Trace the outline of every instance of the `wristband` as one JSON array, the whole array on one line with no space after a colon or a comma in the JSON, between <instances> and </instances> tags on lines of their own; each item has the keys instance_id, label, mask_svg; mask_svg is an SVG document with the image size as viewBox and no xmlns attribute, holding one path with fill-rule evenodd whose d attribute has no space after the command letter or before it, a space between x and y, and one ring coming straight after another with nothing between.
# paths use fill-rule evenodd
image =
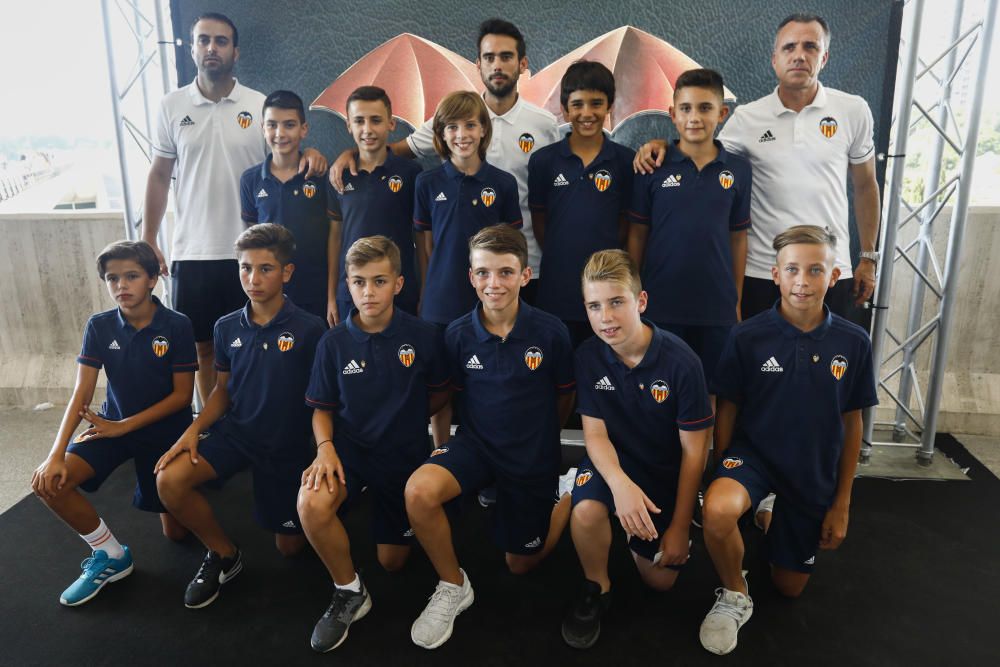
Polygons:
<instances>
[{"instance_id":1,"label":"wristband","mask_svg":"<svg viewBox=\"0 0 1000 667\"><path fill-rule=\"evenodd\" d=\"M333 443L332 439L327 439L320 442L316 445L316 446L317 451L321 445L330 442L328 443Z\"/></svg>"}]
</instances>

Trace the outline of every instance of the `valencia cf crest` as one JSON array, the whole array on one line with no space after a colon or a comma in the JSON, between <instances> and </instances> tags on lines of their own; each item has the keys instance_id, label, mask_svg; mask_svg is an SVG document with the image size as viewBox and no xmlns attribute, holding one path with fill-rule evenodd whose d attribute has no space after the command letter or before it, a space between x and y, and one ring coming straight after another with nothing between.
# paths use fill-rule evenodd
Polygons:
<instances>
[{"instance_id":1,"label":"valencia cf crest","mask_svg":"<svg viewBox=\"0 0 1000 667\"><path fill-rule=\"evenodd\" d=\"M721 186L724 190L730 189L734 183L734 176L732 172L728 170L723 170L719 175L719 182Z\"/></svg>"},{"instance_id":2,"label":"valencia cf crest","mask_svg":"<svg viewBox=\"0 0 1000 667\"><path fill-rule=\"evenodd\" d=\"M726 457L722 462L723 467L727 469L734 469L743 465L743 460L738 457Z\"/></svg>"},{"instance_id":3,"label":"valencia cf crest","mask_svg":"<svg viewBox=\"0 0 1000 667\"><path fill-rule=\"evenodd\" d=\"M253 118L252 113L245 111L241 111L237 116L237 121L241 128L246 129L251 125Z\"/></svg>"},{"instance_id":4,"label":"valencia cf crest","mask_svg":"<svg viewBox=\"0 0 1000 667\"><path fill-rule=\"evenodd\" d=\"M669 387L665 381L661 380L655 380L650 386L650 391L652 396L657 403L662 403L666 400L670 393Z\"/></svg>"},{"instance_id":5,"label":"valencia cf crest","mask_svg":"<svg viewBox=\"0 0 1000 667\"><path fill-rule=\"evenodd\" d=\"M282 352L286 352L292 349L295 341L293 334L287 331L280 334L277 340L278 349Z\"/></svg>"},{"instance_id":6,"label":"valencia cf crest","mask_svg":"<svg viewBox=\"0 0 1000 667\"><path fill-rule=\"evenodd\" d=\"M163 357L169 349L169 343L168 339L162 336L156 336L152 342L152 347L154 354L158 357Z\"/></svg>"},{"instance_id":7,"label":"valencia cf crest","mask_svg":"<svg viewBox=\"0 0 1000 667\"><path fill-rule=\"evenodd\" d=\"M398 357L403 366L409 368L413 363L415 359L415 350L410 344L403 344L398 351Z\"/></svg>"},{"instance_id":8,"label":"valencia cf crest","mask_svg":"<svg viewBox=\"0 0 1000 667\"><path fill-rule=\"evenodd\" d=\"M430 455L432 457L443 454L447 453L450 449L447 447L440 447L433 450Z\"/></svg>"},{"instance_id":9,"label":"valencia cf crest","mask_svg":"<svg viewBox=\"0 0 1000 667\"><path fill-rule=\"evenodd\" d=\"M532 149L534 145L535 141L534 137L529 133L523 133L518 139L518 144L520 149L525 153L529 153Z\"/></svg>"},{"instance_id":10,"label":"valencia cf crest","mask_svg":"<svg viewBox=\"0 0 1000 667\"><path fill-rule=\"evenodd\" d=\"M496 193L494 189L487 187L482 190L480 194L480 198L484 205L484 206L488 207L492 206L495 201L496 197Z\"/></svg>"},{"instance_id":11,"label":"valencia cf crest","mask_svg":"<svg viewBox=\"0 0 1000 667\"><path fill-rule=\"evenodd\" d=\"M836 355L832 360L830 366L830 370L833 375L838 381L842 379L845 374L848 367L848 360L842 355Z\"/></svg>"},{"instance_id":12,"label":"valencia cf crest","mask_svg":"<svg viewBox=\"0 0 1000 667\"><path fill-rule=\"evenodd\" d=\"M316 192L316 185L311 181L306 181L303 185L302 189L303 193L307 198L311 198L315 196Z\"/></svg>"},{"instance_id":13,"label":"valencia cf crest","mask_svg":"<svg viewBox=\"0 0 1000 667\"><path fill-rule=\"evenodd\" d=\"M575 485L579 487L584 485L593 477L593 473L590 469L585 469L576 476Z\"/></svg>"},{"instance_id":14,"label":"valencia cf crest","mask_svg":"<svg viewBox=\"0 0 1000 667\"><path fill-rule=\"evenodd\" d=\"M594 174L593 178L595 187L601 192L606 191L610 186L612 182L612 178L610 174L607 170L600 170Z\"/></svg>"},{"instance_id":15,"label":"valencia cf crest","mask_svg":"<svg viewBox=\"0 0 1000 667\"><path fill-rule=\"evenodd\" d=\"M819 128L822 134L827 138L831 138L836 134L838 127L838 122L832 117L827 116L820 121Z\"/></svg>"},{"instance_id":16,"label":"valencia cf crest","mask_svg":"<svg viewBox=\"0 0 1000 667\"><path fill-rule=\"evenodd\" d=\"M524 356L524 360L529 369L533 371L537 369L541 364L543 360L543 354L541 349L533 346L527 349Z\"/></svg>"},{"instance_id":17,"label":"valencia cf crest","mask_svg":"<svg viewBox=\"0 0 1000 667\"><path fill-rule=\"evenodd\" d=\"M394 175L388 179L388 186L390 190L394 193L398 193L401 189L403 185L403 180L398 175Z\"/></svg>"}]
</instances>

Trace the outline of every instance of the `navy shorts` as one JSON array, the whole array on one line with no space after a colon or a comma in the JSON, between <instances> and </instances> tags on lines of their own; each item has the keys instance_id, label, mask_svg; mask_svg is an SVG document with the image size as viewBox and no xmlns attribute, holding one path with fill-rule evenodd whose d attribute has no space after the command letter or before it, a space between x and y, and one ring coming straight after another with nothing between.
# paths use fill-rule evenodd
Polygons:
<instances>
[{"instance_id":1,"label":"navy shorts","mask_svg":"<svg viewBox=\"0 0 1000 667\"><path fill-rule=\"evenodd\" d=\"M705 325L663 324L657 323L658 327L680 337L695 353L700 359L707 384L711 383L719 360L730 333L734 325Z\"/></svg>"},{"instance_id":2,"label":"navy shorts","mask_svg":"<svg viewBox=\"0 0 1000 667\"><path fill-rule=\"evenodd\" d=\"M677 487L677 478L669 479L656 479L640 465L631 464L625 459L621 457L620 462L625 473L653 502L662 511L658 514L649 513L658 534L661 538L670 524L675 506ZM616 513L612 491L589 458L586 455L578 465L576 478L572 492L572 503L574 507L583 500L592 500L602 503L608 508L609 514ZM660 550L660 539L645 540L633 535L628 542L631 552L651 562ZM684 566L666 566L671 569L680 570Z\"/></svg>"},{"instance_id":3,"label":"navy shorts","mask_svg":"<svg viewBox=\"0 0 1000 667\"><path fill-rule=\"evenodd\" d=\"M196 342L212 341L215 322L223 316L241 308L246 304L247 298L240 283L238 262L234 260L193 260L173 262L171 268L171 280L173 309L186 315L191 321Z\"/></svg>"},{"instance_id":4,"label":"navy shorts","mask_svg":"<svg viewBox=\"0 0 1000 667\"><path fill-rule=\"evenodd\" d=\"M716 472L716 478L730 478L740 483L748 492L753 509L771 492L777 492L771 523L765 537L768 559L774 565L789 570L808 574L812 572L820 538L825 512L805 507L789 499L788 495L776 489L773 477L766 466L752 450L744 446L736 445L727 451Z\"/></svg>"},{"instance_id":5,"label":"navy shorts","mask_svg":"<svg viewBox=\"0 0 1000 667\"><path fill-rule=\"evenodd\" d=\"M551 478L527 481L510 479L497 474L497 470L475 442L459 433L441 447L432 452L426 463L436 464L448 470L458 481L463 494L476 494L481 489L495 485L497 494L494 519L494 540L505 552L518 555L531 555L540 552L547 538L554 503L558 502L558 475L554 474Z\"/></svg>"},{"instance_id":6,"label":"navy shorts","mask_svg":"<svg viewBox=\"0 0 1000 667\"><path fill-rule=\"evenodd\" d=\"M134 507L144 511L163 513L168 512L161 503L158 495L153 468L161 456L172 446L173 442L149 442L130 433L117 438L105 438L83 442L72 442L67 449L67 453L75 454L85 461L96 472L93 476L81 484L79 488L89 493L95 492L113 471L128 460L133 460L136 476L136 484L132 503Z\"/></svg>"},{"instance_id":7,"label":"navy shorts","mask_svg":"<svg viewBox=\"0 0 1000 667\"><path fill-rule=\"evenodd\" d=\"M230 432L224 421L217 423L204 435L198 446L199 458L204 458L216 472L217 479L209 484L218 488L236 474L249 468L253 474L254 515L257 522L264 528L275 533L296 535L303 533L297 511L297 499L303 472L311 461L306 441L302 443L301 452L295 452L279 459L272 458L266 460L255 454L249 445Z\"/></svg>"},{"instance_id":8,"label":"navy shorts","mask_svg":"<svg viewBox=\"0 0 1000 667\"><path fill-rule=\"evenodd\" d=\"M405 485L410 476L426 459L429 446L407 452L366 450L351 443L342 441L336 447L337 453L343 464L347 483L347 497L338 512L343 515L359 502L363 491L367 486L367 493L372 496L372 531L376 544L408 545L412 543L413 535L406 512L404 495Z\"/></svg>"}]
</instances>

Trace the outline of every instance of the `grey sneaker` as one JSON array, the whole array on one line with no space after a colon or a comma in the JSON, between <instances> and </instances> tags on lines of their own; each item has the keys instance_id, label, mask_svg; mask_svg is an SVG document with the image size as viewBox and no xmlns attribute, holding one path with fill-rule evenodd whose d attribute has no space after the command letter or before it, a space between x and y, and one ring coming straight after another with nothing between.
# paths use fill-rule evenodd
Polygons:
<instances>
[{"instance_id":1,"label":"grey sneaker","mask_svg":"<svg viewBox=\"0 0 1000 667\"><path fill-rule=\"evenodd\" d=\"M317 621L312 634L310 643L313 650L323 653L333 650L345 641L348 635L348 629L353 622L362 619L372 607L371 597L362 581L360 593L340 588L336 588L329 606L321 618Z\"/></svg>"},{"instance_id":2,"label":"grey sneaker","mask_svg":"<svg viewBox=\"0 0 1000 667\"><path fill-rule=\"evenodd\" d=\"M464 579L462 586L457 586L440 580L426 607L411 627L411 639L416 645L428 649L434 649L445 643L452 635L455 618L474 602L474 593L469 579L464 570L460 570Z\"/></svg>"},{"instance_id":3,"label":"grey sneaker","mask_svg":"<svg viewBox=\"0 0 1000 667\"><path fill-rule=\"evenodd\" d=\"M734 650L737 644L737 637L739 629L750 619L753 611L753 603L751 598L747 595L720 587L716 589L717 600L701 624L699 635L701 644L706 650L719 655L725 655Z\"/></svg>"}]
</instances>

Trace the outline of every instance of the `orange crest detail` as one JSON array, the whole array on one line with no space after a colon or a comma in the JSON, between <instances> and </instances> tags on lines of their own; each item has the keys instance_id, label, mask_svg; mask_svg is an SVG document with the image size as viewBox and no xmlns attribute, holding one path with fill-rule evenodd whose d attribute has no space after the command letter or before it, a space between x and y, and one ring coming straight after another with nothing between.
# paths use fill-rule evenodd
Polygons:
<instances>
[{"instance_id":1,"label":"orange crest detail","mask_svg":"<svg viewBox=\"0 0 1000 667\"><path fill-rule=\"evenodd\" d=\"M609 172L605 170L599 170L594 176L594 186L601 192L606 191L610 186L612 182L612 178Z\"/></svg>"},{"instance_id":2,"label":"orange crest detail","mask_svg":"<svg viewBox=\"0 0 1000 667\"><path fill-rule=\"evenodd\" d=\"M394 175L388 179L388 186L390 190L394 193L398 193L401 189L403 185L403 181L398 175Z\"/></svg>"},{"instance_id":3,"label":"orange crest detail","mask_svg":"<svg viewBox=\"0 0 1000 667\"><path fill-rule=\"evenodd\" d=\"M249 128L252 123L253 118L252 114L246 111L241 111L237 116L237 121L241 128L245 129Z\"/></svg>"},{"instance_id":4,"label":"orange crest detail","mask_svg":"<svg viewBox=\"0 0 1000 667\"><path fill-rule=\"evenodd\" d=\"M410 344L403 344L398 351L398 357L403 366L407 368L411 367L415 359L415 350Z\"/></svg>"},{"instance_id":5,"label":"orange crest detail","mask_svg":"<svg viewBox=\"0 0 1000 667\"><path fill-rule=\"evenodd\" d=\"M433 450L430 455L432 457L446 453L449 451L449 447L441 447Z\"/></svg>"},{"instance_id":6,"label":"orange crest detail","mask_svg":"<svg viewBox=\"0 0 1000 667\"><path fill-rule=\"evenodd\" d=\"M593 472L589 470L585 470L580 472L577 476L575 481L575 485L579 487L585 485L593 476Z\"/></svg>"},{"instance_id":7,"label":"orange crest detail","mask_svg":"<svg viewBox=\"0 0 1000 667\"><path fill-rule=\"evenodd\" d=\"M529 133L525 133L519 136L518 142L519 148L525 153L529 153L532 149L534 145L535 141L534 137Z\"/></svg>"},{"instance_id":8,"label":"orange crest detail","mask_svg":"<svg viewBox=\"0 0 1000 667\"><path fill-rule=\"evenodd\" d=\"M529 369L533 371L537 369L541 364L543 360L543 354L540 348L536 347L531 347L526 350L524 357L524 360Z\"/></svg>"},{"instance_id":9,"label":"orange crest detail","mask_svg":"<svg viewBox=\"0 0 1000 667\"><path fill-rule=\"evenodd\" d=\"M743 459L736 457L726 457L722 462L723 467L727 469L734 469L741 466L743 463Z\"/></svg>"},{"instance_id":10,"label":"orange crest detail","mask_svg":"<svg viewBox=\"0 0 1000 667\"><path fill-rule=\"evenodd\" d=\"M651 384L650 391L652 396L657 403L662 403L666 400L670 393L669 387L665 381L657 380Z\"/></svg>"},{"instance_id":11,"label":"orange crest detail","mask_svg":"<svg viewBox=\"0 0 1000 667\"><path fill-rule=\"evenodd\" d=\"M487 187L482 190L480 194L480 198L484 205L484 206L488 207L492 206L496 199L496 193L494 189Z\"/></svg>"},{"instance_id":12,"label":"orange crest detail","mask_svg":"<svg viewBox=\"0 0 1000 667\"><path fill-rule=\"evenodd\" d=\"M837 381L841 380L847 371L848 365L847 359L842 355L836 355L832 360L830 366L830 370Z\"/></svg>"},{"instance_id":13,"label":"orange crest detail","mask_svg":"<svg viewBox=\"0 0 1000 667\"><path fill-rule=\"evenodd\" d=\"M819 128L822 134L827 138L831 138L836 134L838 127L838 122L832 117L825 117L820 121Z\"/></svg>"},{"instance_id":14,"label":"orange crest detail","mask_svg":"<svg viewBox=\"0 0 1000 667\"><path fill-rule=\"evenodd\" d=\"M278 347L281 352L287 352L293 348L295 340L292 333L286 331L279 335L277 342Z\"/></svg>"},{"instance_id":15,"label":"orange crest detail","mask_svg":"<svg viewBox=\"0 0 1000 667\"><path fill-rule=\"evenodd\" d=\"M154 354L158 357L163 357L169 349L169 343L168 339L162 336L156 336L152 342L152 347Z\"/></svg>"},{"instance_id":16,"label":"orange crest detail","mask_svg":"<svg viewBox=\"0 0 1000 667\"><path fill-rule=\"evenodd\" d=\"M732 172L728 170L725 170L719 173L719 182L722 188L726 190L730 189L734 183L734 176Z\"/></svg>"},{"instance_id":17,"label":"orange crest detail","mask_svg":"<svg viewBox=\"0 0 1000 667\"><path fill-rule=\"evenodd\" d=\"M307 198L311 198L315 196L316 192L316 186L312 181L308 181L303 184L303 193Z\"/></svg>"}]
</instances>

